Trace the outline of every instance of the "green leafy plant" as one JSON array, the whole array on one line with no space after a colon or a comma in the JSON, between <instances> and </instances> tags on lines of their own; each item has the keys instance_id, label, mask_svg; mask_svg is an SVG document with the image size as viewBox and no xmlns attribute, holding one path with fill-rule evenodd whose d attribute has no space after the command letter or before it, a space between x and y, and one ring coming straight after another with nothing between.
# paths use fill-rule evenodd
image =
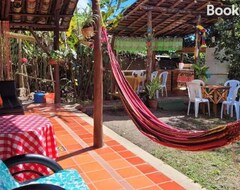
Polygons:
<instances>
[{"instance_id":1,"label":"green leafy plant","mask_svg":"<svg viewBox=\"0 0 240 190\"><path fill-rule=\"evenodd\" d=\"M93 14L92 9L88 7L87 6L81 14L80 14L82 19L81 24L83 29L84 28L93 27L95 23L95 21L98 17L97 15Z\"/></svg>"},{"instance_id":2,"label":"green leafy plant","mask_svg":"<svg viewBox=\"0 0 240 190\"><path fill-rule=\"evenodd\" d=\"M204 81L208 80L207 79L207 72L209 68L208 66L201 64L197 63L199 64L193 64L192 66L195 72L195 75L197 79L202 79Z\"/></svg>"},{"instance_id":3,"label":"green leafy plant","mask_svg":"<svg viewBox=\"0 0 240 190\"><path fill-rule=\"evenodd\" d=\"M147 95L148 93L148 98L151 100L156 99L156 91L161 89L161 85L160 85L158 77L155 78L146 85Z\"/></svg>"},{"instance_id":4,"label":"green leafy plant","mask_svg":"<svg viewBox=\"0 0 240 190\"><path fill-rule=\"evenodd\" d=\"M59 50L52 50L50 53L50 57L51 59L60 60L64 58L64 52L63 52Z\"/></svg>"}]
</instances>

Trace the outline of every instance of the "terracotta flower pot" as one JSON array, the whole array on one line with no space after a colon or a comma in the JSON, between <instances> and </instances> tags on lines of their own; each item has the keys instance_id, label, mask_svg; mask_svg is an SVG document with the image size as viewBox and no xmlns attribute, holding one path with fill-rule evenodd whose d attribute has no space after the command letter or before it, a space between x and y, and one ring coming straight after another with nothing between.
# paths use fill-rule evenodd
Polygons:
<instances>
[{"instance_id":1,"label":"terracotta flower pot","mask_svg":"<svg viewBox=\"0 0 240 190\"><path fill-rule=\"evenodd\" d=\"M154 100L148 100L148 103L149 107L153 109L153 110L157 110L158 103L157 99L152 99Z\"/></svg>"},{"instance_id":2,"label":"terracotta flower pot","mask_svg":"<svg viewBox=\"0 0 240 190\"><path fill-rule=\"evenodd\" d=\"M50 58L48 61L48 64L53 65L60 64L64 64L65 63L64 59L54 59Z\"/></svg>"},{"instance_id":3,"label":"terracotta flower pot","mask_svg":"<svg viewBox=\"0 0 240 190\"><path fill-rule=\"evenodd\" d=\"M55 59L49 59L48 62L48 64L53 65L55 65L59 62Z\"/></svg>"},{"instance_id":4,"label":"terracotta flower pot","mask_svg":"<svg viewBox=\"0 0 240 190\"><path fill-rule=\"evenodd\" d=\"M82 35L86 38L92 38L90 37L94 36L94 28L91 26L87 27L81 29Z\"/></svg>"}]
</instances>

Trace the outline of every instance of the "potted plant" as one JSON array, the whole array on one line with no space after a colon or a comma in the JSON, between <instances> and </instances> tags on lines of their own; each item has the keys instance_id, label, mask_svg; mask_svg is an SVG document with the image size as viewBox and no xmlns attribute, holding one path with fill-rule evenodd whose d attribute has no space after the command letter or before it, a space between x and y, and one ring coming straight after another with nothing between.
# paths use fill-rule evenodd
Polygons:
<instances>
[{"instance_id":1,"label":"potted plant","mask_svg":"<svg viewBox=\"0 0 240 190\"><path fill-rule=\"evenodd\" d=\"M197 63L199 64L193 64L192 66L194 70L196 78L205 81L207 80L207 72L209 68L209 67L204 64L203 64Z\"/></svg>"},{"instance_id":2,"label":"potted plant","mask_svg":"<svg viewBox=\"0 0 240 190\"><path fill-rule=\"evenodd\" d=\"M148 96L148 103L149 107L154 109L155 111L157 108L157 106L158 102L156 96L156 92L161 89L161 86L159 82L159 78L157 77L155 78L146 85L146 89Z\"/></svg>"},{"instance_id":3,"label":"potted plant","mask_svg":"<svg viewBox=\"0 0 240 190\"><path fill-rule=\"evenodd\" d=\"M82 14L83 21L82 22L82 27L81 31L83 36L86 38L91 38L94 34L94 30L95 18L96 16L92 13L91 9L85 9Z\"/></svg>"},{"instance_id":4,"label":"potted plant","mask_svg":"<svg viewBox=\"0 0 240 190\"><path fill-rule=\"evenodd\" d=\"M58 50L52 50L50 53L50 57L48 61L49 64L54 65L60 63L60 64L64 62L64 53L62 51Z\"/></svg>"}]
</instances>

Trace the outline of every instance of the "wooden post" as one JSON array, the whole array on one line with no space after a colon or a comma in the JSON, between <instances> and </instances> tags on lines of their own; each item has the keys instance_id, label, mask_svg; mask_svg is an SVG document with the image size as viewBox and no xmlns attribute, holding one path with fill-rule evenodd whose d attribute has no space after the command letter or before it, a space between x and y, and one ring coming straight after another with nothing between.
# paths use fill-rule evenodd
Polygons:
<instances>
[{"instance_id":1,"label":"wooden post","mask_svg":"<svg viewBox=\"0 0 240 190\"><path fill-rule=\"evenodd\" d=\"M152 21L152 11L148 11L148 19L147 28L148 26L147 31L147 57L146 74L146 80L147 84L151 79L152 65L152 53L153 55L152 46L152 40L153 36Z\"/></svg>"},{"instance_id":2,"label":"wooden post","mask_svg":"<svg viewBox=\"0 0 240 190\"><path fill-rule=\"evenodd\" d=\"M18 39L18 72L20 73L19 76L19 86L20 88L24 88L25 87L24 84L24 78L23 74L24 74L23 70L22 57L22 39Z\"/></svg>"},{"instance_id":3,"label":"wooden post","mask_svg":"<svg viewBox=\"0 0 240 190\"><path fill-rule=\"evenodd\" d=\"M103 70L102 59L101 38L101 28L102 30L101 23L100 4L100 0L92 0L92 7L93 13L94 15L98 15L95 19L95 26L96 26L95 30L94 41L94 147L95 147L99 148L103 146L103 128L102 124L103 120L102 118L103 108Z\"/></svg>"},{"instance_id":4,"label":"wooden post","mask_svg":"<svg viewBox=\"0 0 240 190\"><path fill-rule=\"evenodd\" d=\"M195 43L194 58L195 64L197 64L199 59L200 44L200 38L198 29L196 27L195 38ZM197 25L200 25L201 21L201 15L198 16Z\"/></svg>"},{"instance_id":5,"label":"wooden post","mask_svg":"<svg viewBox=\"0 0 240 190\"><path fill-rule=\"evenodd\" d=\"M55 104L60 104L60 85L59 68L59 64L56 64L54 67L54 71L55 87ZM59 11L60 10L56 11L55 17L55 21L54 36L54 50L58 50L59 48Z\"/></svg>"}]
</instances>

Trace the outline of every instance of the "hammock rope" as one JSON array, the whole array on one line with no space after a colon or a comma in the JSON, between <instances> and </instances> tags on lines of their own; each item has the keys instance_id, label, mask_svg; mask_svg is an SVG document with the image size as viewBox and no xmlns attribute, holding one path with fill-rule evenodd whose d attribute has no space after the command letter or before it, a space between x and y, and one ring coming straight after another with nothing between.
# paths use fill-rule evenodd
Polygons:
<instances>
[{"instance_id":1,"label":"hammock rope","mask_svg":"<svg viewBox=\"0 0 240 190\"><path fill-rule=\"evenodd\" d=\"M240 121L229 123L225 125L221 125L211 129L207 130L190 130L178 129L171 126L165 123L160 120L152 113L150 111L141 100L126 80L123 74L122 74L120 66L115 56L108 38L107 32L105 28L103 28L102 33L103 42L106 42L111 65L112 72L117 84L122 102L131 119L132 119L134 123L141 132L152 140L162 145L183 150L190 151L198 151L215 149L232 143L236 141L240 140Z\"/></svg>"}]
</instances>

